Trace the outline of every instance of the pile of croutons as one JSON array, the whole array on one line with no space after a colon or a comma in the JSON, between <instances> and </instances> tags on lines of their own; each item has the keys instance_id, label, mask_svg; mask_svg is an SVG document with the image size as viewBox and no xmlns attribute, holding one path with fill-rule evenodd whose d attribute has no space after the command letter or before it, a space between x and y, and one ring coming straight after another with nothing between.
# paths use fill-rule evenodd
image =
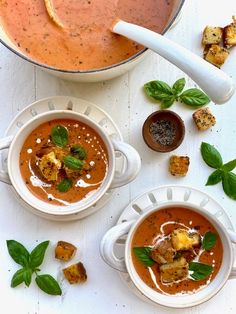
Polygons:
<instances>
[{"instance_id":1,"label":"pile of croutons","mask_svg":"<svg viewBox=\"0 0 236 314\"><path fill-rule=\"evenodd\" d=\"M220 27L206 26L203 33L202 42L203 48L204 46L203 56L205 60L211 63L219 68L223 65L230 53L230 48L236 45L236 19L233 15L233 22L225 27Z\"/></svg>"}]
</instances>

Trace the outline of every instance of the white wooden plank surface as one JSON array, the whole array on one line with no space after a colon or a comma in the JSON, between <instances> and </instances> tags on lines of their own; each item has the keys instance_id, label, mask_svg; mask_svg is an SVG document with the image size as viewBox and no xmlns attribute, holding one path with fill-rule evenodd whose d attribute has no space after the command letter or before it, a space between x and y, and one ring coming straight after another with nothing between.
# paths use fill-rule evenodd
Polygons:
<instances>
[{"instance_id":1,"label":"white wooden plank surface","mask_svg":"<svg viewBox=\"0 0 236 314\"><path fill-rule=\"evenodd\" d=\"M3 136L5 130L13 117L23 108L34 100L54 95L70 95L86 99L99 105L111 115L120 128L125 140L132 144L139 152L142 158L142 170L137 179L128 186L118 189L112 201L97 213L81 221L66 223L51 222L32 215L19 205L8 186L0 184L1 203L0 208L0 244L1 260L0 275L1 307L6 314L16 313L21 314L73 314L77 313L90 314L118 313L122 314L167 313L201 314L210 313L236 313L235 293L236 281L230 280L216 297L202 305L191 309L179 310L168 309L148 304L137 298L122 282L118 274L106 265L99 256L99 243L104 233L115 224L123 208L135 197L141 193L156 186L167 184L177 184L190 185L205 191L221 203L227 212L236 228L236 204L224 195L220 185L205 188L204 184L211 170L202 162L199 152L200 141L206 141L216 145L222 153L225 161L235 158L236 154L236 94L226 105L218 106L211 104L211 108L217 119L217 124L212 130L201 133L197 132L191 120L192 111L180 104L171 107L182 116L186 124L186 136L184 142L175 153L188 154L192 160L189 173L185 178L179 179L169 176L167 169L168 154L159 154L151 151L144 143L141 137L141 128L146 117L159 107L145 97L142 88L144 83L152 79L160 79L172 83L178 78L185 76L182 72L158 56L151 54L131 72L119 78L104 83L80 84L63 81L39 70L18 58L4 47L0 45L0 135ZM31 249L40 241L49 239L51 243L41 270L57 276L64 265L53 259L53 247L57 241L61 239L70 241L78 245L79 249L76 259L84 261L88 274L88 282L80 286L70 286L63 281L63 289L65 293L62 298L49 296L38 290L33 282L29 288L22 286L10 289L10 280L17 267L7 253L6 239L16 239ZM205 24L224 25L230 22L232 14L236 14L235 1L194 0L186 2L180 22L166 36L201 55L200 37ZM223 69L236 80L236 47ZM195 84L187 78L188 88Z\"/></svg>"}]
</instances>

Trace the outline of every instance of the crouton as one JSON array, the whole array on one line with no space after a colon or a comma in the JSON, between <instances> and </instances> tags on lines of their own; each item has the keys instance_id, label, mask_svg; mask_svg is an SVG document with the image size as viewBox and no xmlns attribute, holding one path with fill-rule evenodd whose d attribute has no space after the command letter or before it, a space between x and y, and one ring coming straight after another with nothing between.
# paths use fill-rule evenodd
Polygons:
<instances>
[{"instance_id":1,"label":"crouton","mask_svg":"<svg viewBox=\"0 0 236 314\"><path fill-rule=\"evenodd\" d=\"M194 112L192 116L195 123L198 129L199 130L203 131L208 129L214 126L216 122L216 120L214 116L211 112L209 108L208 107L206 108L198 109L198 110Z\"/></svg>"},{"instance_id":2,"label":"crouton","mask_svg":"<svg viewBox=\"0 0 236 314\"><path fill-rule=\"evenodd\" d=\"M223 32L223 38L224 44L226 48L229 48L236 45L236 19L233 15L233 23L224 27Z\"/></svg>"},{"instance_id":3,"label":"crouton","mask_svg":"<svg viewBox=\"0 0 236 314\"><path fill-rule=\"evenodd\" d=\"M204 59L210 63L211 63L219 68L223 65L227 58L229 54L229 52L226 48L213 44L215 45L211 45L209 49L206 53Z\"/></svg>"},{"instance_id":4,"label":"crouton","mask_svg":"<svg viewBox=\"0 0 236 314\"><path fill-rule=\"evenodd\" d=\"M221 42L223 33L223 29L220 27L218 27L206 26L203 32L202 43L202 45L206 45L219 44Z\"/></svg>"},{"instance_id":5,"label":"crouton","mask_svg":"<svg viewBox=\"0 0 236 314\"><path fill-rule=\"evenodd\" d=\"M70 284L83 283L87 280L87 277L86 270L81 262L78 262L78 263L71 265L66 268L63 269L63 272L65 277L69 282Z\"/></svg>"},{"instance_id":6,"label":"crouton","mask_svg":"<svg viewBox=\"0 0 236 314\"><path fill-rule=\"evenodd\" d=\"M164 283L168 283L173 282L187 278L188 274L188 264L184 257L180 257L172 262L172 263L165 264L161 266L160 267L161 279Z\"/></svg>"},{"instance_id":7,"label":"crouton","mask_svg":"<svg viewBox=\"0 0 236 314\"><path fill-rule=\"evenodd\" d=\"M67 261L69 260L74 256L77 249L74 245L68 242L62 241L58 241L57 245L55 249L55 258L60 260Z\"/></svg>"},{"instance_id":8,"label":"crouton","mask_svg":"<svg viewBox=\"0 0 236 314\"><path fill-rule=\"evenodd\" d=\"M58 174L61 167L61 163L60 160L56 159L55 153L54 152L50 152L38 160L38 165L41 172L41 173L46 180L51 181L57 181L58 177Z\"/></svg>"},{"instance_id":9,"label":"crouton","mask_svg":"<svg viewBox=\"0 0 236 314\"><path fill-rule=\"evenodd\" d=\"M173 248L170 240L162 240L152 249L151 254L151 258L159 264L164 264L168 263L173 262L176 252L175 248L174 250Z\"/></svg>"},{"instance_id":10,"label":"crouton","mask_svg":"<svg viewBox=\"0 0 236 314\"><path fill-rule=\"evenodd\" d=\"M189 157L187 156L178 156L174 155L170 157L170 161L169 168L170 173L174 176L184 176L187 174L190 162Z\"/></svg>"},{"instance_id":11,"label":"crouton","mask_svg":"<svg viewBox=\"0 0 236 314\"><path fill-rule=\"evenodd\" d=\"M189 250L196 246L199 246L201 241L200 235L197 232L191 233L184 229L178 228L179 229L175 229L171 234L171 242L173 247L176 251L185 250Z\"/></svg>"}]
</instances>

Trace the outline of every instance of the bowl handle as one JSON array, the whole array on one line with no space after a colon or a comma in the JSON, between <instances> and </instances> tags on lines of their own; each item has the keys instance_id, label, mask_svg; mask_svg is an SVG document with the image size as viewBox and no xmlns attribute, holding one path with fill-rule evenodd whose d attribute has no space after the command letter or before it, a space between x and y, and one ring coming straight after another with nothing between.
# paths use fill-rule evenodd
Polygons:
<instances>
[{"instance_id":1,"label":"bowl handle","mask_svg":"<svg viewBox=\"0 0 236 314\"><path fill-rule=\"evenodd\" d=\"M2 150L8 148L9 148L10 145L13 139L13 136L10 136L0 139L0 150ZM0 181L5 182L3 183L11 184L11 182L9 178L8 173L2 170L0 170Z\"/></svg>"},{"instance_id":2,"label":"bowl handle","mask_svg":"<svg viewBox=\"0 0 236 314\"><path fill-rule=\"evenodd\" d=\"M111 184L110 188L115 188L120 187L127 184L135 179L139 172L141 167L141 160L139 155L137 151L130 145L126 143L120 141L112 140L113 146L114 146L114 150L119 152L125 157L126 161L126 167L123 173L119 174L116 173Z\"/></svg>"},{"instance_id":3,"label":"bowl handle","mask_svg":"<svg viewBox=\"0 0 236 314\"><path fill-rule=\"evenodd\" d=\"M230 238L231 242L235 243L236 245L236 232L233 231L228 229L227 232ZM230 274L229 279L236 279L236 267L232 267L231 273Z\"/></svg>"},{"instance_id":4,"label":"bowl handle","mask_svg":"<svg viewBox=\"0 0 236 314\"><path fill-rule=\"evenodd\" d=\"M119 271L123 272L127 272L127 271L124 258L119 258L115 256L114 249L115 244L118 239L122 236L128 233L135 220L131 220L131 221L124 222L108 230L104 236L103 237L100 246L100 252L101 256L106 263L113 268Z\"/></svg>"}]
</instances>

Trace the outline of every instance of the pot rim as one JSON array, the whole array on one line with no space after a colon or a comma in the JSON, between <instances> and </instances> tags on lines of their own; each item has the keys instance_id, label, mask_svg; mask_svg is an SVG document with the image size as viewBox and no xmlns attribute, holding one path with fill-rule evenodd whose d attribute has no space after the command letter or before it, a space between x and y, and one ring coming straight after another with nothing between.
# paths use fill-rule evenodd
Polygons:
<instances>
[{"instance_id":1,"label":"pot rim","mask_svg":"<svg viewBox=\"0 0 236 314\"><path fill-rule=\"evenodd\" d=\"M88 70L67 70L56 68L36 61L23 54L20 50L18 51L12 47L9 46L5 41L0 38L0 43L4 45L8 49L19 57L43 69L58 72L64 74L91 74L102 73L102 72L111 70L111 69L119 67L126 64L127 63L134 61L143 55L149 49L145 48L136 54L127 59L115 64L105 67L96 69ZM180 13L185 2L185 0L180 0L180 3L178 8L172 18L164 29L161 34L164 35L171 27Z\"/></svg>"}]
</instances>

